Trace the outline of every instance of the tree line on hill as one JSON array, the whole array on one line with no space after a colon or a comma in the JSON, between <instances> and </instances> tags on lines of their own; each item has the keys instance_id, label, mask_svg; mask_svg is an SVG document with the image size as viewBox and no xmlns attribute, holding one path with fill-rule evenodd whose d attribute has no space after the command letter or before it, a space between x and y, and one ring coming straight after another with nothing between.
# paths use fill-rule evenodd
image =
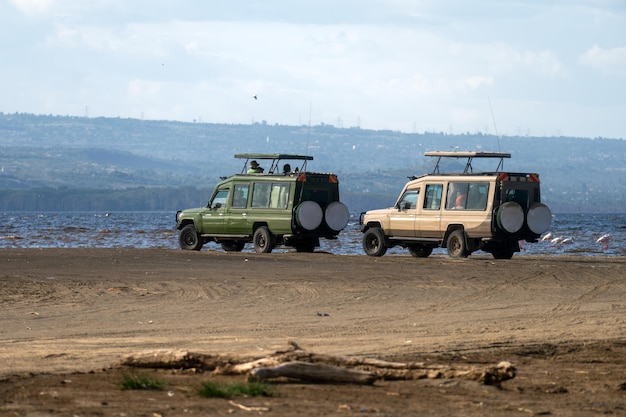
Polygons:
<instances>
[{"instance_id":1,"label":"tree line on hill","mask_svg":"<svg viewBox=\"0 0 626 417\"><path fill-rule=\"evenodd\" d=\"M444 150L504 151L513 155L504 162L504 170L539 173L542 181L542 199L557 212L623 212L626 201L626 141L621 139L553 137L499 137L477 133L453 135L440 132L408 133L335 127L330 125L308 126L270 125L264 122L246 125L232 124L190 123L113 118L100 118L0 113L0 211L55 210L175 210L205 204L213 187L221 177L241 171L243 161L232 158L235 153L295 153L315 156L308 169L338 174L343 199L354 212L392 205L408 176L431 172L435 161L424 156L425 151ZM462 171L464 161L451 161L444 169ZM496 166L484 166L477 169L494 170Z\"/></svg>"}]
</instances>

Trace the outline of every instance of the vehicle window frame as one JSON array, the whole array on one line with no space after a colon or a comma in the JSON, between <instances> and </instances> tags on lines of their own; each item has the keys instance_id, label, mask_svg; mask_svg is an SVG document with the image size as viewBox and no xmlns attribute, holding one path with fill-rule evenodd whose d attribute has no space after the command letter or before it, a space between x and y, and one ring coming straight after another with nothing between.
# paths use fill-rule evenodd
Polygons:
<instances>
[{"instance_id":1,"label":"vehicle window frame","mask_svg":"<svg viewBox=\"0 0 626 417\"><path fill-rule=\"evenodd\" d=\"M251 196L250 207L256 209L266 209L283 210L288 208L290 195L290 183L284 182L271 182L255 181L253 184ZM285 191L282 194L281 191Z\"/></svg>"},{"instance_id":2,"label":"vehicle window frame","mask_svg":"<svg viewBox=\"0 0 626 417\"><path fill-rule=\"evenodd\" d=\"M442 198L444 185L443 183L435 183L431 184L425 184L423 210L437 211L441 209ZM431 189L434 191L433 195L430 194Z\"/></svg>"},{"instance_id":3,"label":"vehicle window frame","mask_svg":"<svg viewBox=\"0 0 626 417\"><path fill-rule=\"evenodd\" d=\"M233 193L231 204L231 208L238 209L243 209L247 208L247 202L248 202L250 183L238 183L233 186ZM238 196L238 191L242 192L240 199Z\"/></svg>"},{"instance_id":4,"label":"vehicle window frame","mask_svg":"<svg viewBox=\"0 0 626 417\"><path fill-rule=\"evenodd\" d=\"M490 183L487 181L472 181L465 180L461 181L451 181L448 183L445 210L484 211L487 209L487 205L490 189ZM465 198L459 199L460 196Z\"/></svg>"},{"instance_id":5,"label":"vehicle window frame","mask_svg":"<svg viewBox=\"0 0 626 417\"><path fill-rule=\"evenodd\" d=\"M229 197L230 188L225 188L223 189L219 189L212 198L210 202L209 203L209 208L211 209L215 209L225 207ZM219 196L222 194L225 194L224 197ZM221 204L218 208L217 204Z\"/></svg>"},{"instance_id":6,"label":"vehicle window frame","mask_svg":"<svg viewBox=\"0 0 626 417\"><path fill-rule=\"evenodd\" d=\"M414 188L412 189L407 189L402 195L396 204L396 208L400 210L412 210L417 209L418 199L419 201L420 188ZM407 201L411 205L407 208L403 207ZM405 198L410 195L411 199ZM414 202L412 196L415 196Z\"/></svg>"}]
</instances>

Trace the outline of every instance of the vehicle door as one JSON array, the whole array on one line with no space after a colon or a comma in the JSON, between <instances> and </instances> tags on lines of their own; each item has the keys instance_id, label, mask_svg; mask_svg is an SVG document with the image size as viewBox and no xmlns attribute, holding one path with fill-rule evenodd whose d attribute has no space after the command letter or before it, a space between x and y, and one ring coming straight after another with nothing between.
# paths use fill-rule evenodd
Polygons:
<instances>
[{"instance_id":1,"label":"vehicle door","mask_svg":"<svg viewBox=\"0 0 626 417\"><path fill-rule=\"evenodd\" d=\"M230 190L230 186L227 188L218 189L217 191L209 202L208 206L208 210L204 211L202 215L202 234L209 234L213 235L218 234L223 234L225 229L225 217Z\"/></svg>"},{"instance_id":2,"label":"vehicle door","mask_svg":"<svg viewBox=\"0 0 626 417\"><path fill-rule=\"evenodd\" d=\"M442 197L444 187L444 183L428 183L424 185L424 196L422 204L416 214L415 225L417 236L427 238L443 238L443 231L440 230L441 226Z\"/></svg>"},{"instance_id":3,"label":"vehicle door","mask_svg":"<svg viewBox=\"0 0 626 417\"><path fill-rule=\"evenodd\" d=\"M419 188L415 189L407 189L398 200L395 206L396 211L392 212L390 216L390 233L392 236L411 237L416 237L415 224L416 214L418 198L419 198Z\"/></svg>"},{"instance_id":4,"label":"vehicle door","mask_svg":"<svg viewBox=\"0 0 626 417\"><path fill-rule=\"evenodd\" d=\"M262 223L266 223L271 233L279 235L291 232L291 210L290 201L291 185L294 181L289 181L283 178L270 178L269 180L263 181L256 181L250 191L251 197L247 219L250 226L257 222Z\"/></svg>"},{"instance_id":5,"label":"vehicle door","mask_svg":"<svg viewBox=\"0 0 626 417\"><path fill-rule=\"evenodd\" d=\"M248 221L248 199L250 187L250 183L246 182L244 183L237 183L233 184L232 198L230 201L228 215L226 215L226 229L227 234L242 235L249 235L252 233L251 226Z\"/></svg>"},{"instance_id":6,"label":"vehicle door","mask_svg":"<svg viewBox=\"0 0 626 417\"><path fill-rule=\"evenodd\" d=\"M445 206L442 213L441 222L441 228L444 230L448 229L449 225L461 225L468 237L482 237L490 235L491 223L491 212L486 210L489 193L489 182L483 181L454 180L448 182Z\"/></svg>"}]
</instances>

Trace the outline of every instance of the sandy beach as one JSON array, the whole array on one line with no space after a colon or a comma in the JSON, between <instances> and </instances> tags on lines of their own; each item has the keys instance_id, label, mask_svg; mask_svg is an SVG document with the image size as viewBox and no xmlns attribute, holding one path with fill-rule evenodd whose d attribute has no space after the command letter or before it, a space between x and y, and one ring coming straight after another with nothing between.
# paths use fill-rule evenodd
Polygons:
<instances>
[{"instance_id":1,"label":"sandy beach","mask_svg":"<svg viewBox=\"0 0 626 417\"><path fill-rule=\"evenodd\" d=\"M81 415L130 415L249 414L223 400L198 398L192 390L210 375L151 370L170 380L171 389L161 392L119 391L115 382L127 370L119 364L126 355L153 349L181 349L203 353L258 356L285 348L290 340L312 352L400 361L421 360L451 364L496 363L505 359L515 364L519 374L499 388L457 382L409 381L382 382L371 386L282 383L280 396L245 401L266 404L270 416L362 413L364 409L378 415L401 415L406 411L423 415L503 415L515 410L521 415L587 415L626 414L626 257L520 256L508 261L497 261L488 256L474 256L460 261L441 256L419 259L401 255L380 257L285 253L265 255L211 251L194 252L162 249L0 249L0 395L0 415L22 415L53 410Z\"/></svg>"}]
</instances>

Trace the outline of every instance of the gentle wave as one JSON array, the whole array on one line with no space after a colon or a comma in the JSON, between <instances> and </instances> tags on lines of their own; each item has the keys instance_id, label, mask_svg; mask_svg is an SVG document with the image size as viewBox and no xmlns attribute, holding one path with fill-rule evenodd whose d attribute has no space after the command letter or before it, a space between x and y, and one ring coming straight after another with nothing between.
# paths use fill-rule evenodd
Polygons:
<instances>
[{"instance_id":1,"label":"gentle wave","mask_svg":"<svg viewBox=\"0 0 626 417\"><path fill-rule=\"evenodd\" d=\"M119 212L105 213L83 212L44 212L40 213L24 212L9 212L0 214L0 248L113 248L117 247L130 248L178 248L178 232L174 230L175 214L168 212ZM594 214L560 214L554 215L550 232L556 237L569 238L567 243L552 244L548 241L533 243L522 242L521 255L564 254L587 256L626 256L626 214ZM353 220L339 236L338 240L321 240L321 246L316 250L343 255L364 255L358 221ZM608 247L604 248L602 244L595 241L601 236L607 233L611 236ZM408 254L403 248L394 248L388 251L389 254ZM206 249L221 250L219 245L211 243L205 246ZM248 244L243 251L252 252L252 245ZM446 254L445 249L436 249L434 253Z\"/></svg>"}]
</instances>

